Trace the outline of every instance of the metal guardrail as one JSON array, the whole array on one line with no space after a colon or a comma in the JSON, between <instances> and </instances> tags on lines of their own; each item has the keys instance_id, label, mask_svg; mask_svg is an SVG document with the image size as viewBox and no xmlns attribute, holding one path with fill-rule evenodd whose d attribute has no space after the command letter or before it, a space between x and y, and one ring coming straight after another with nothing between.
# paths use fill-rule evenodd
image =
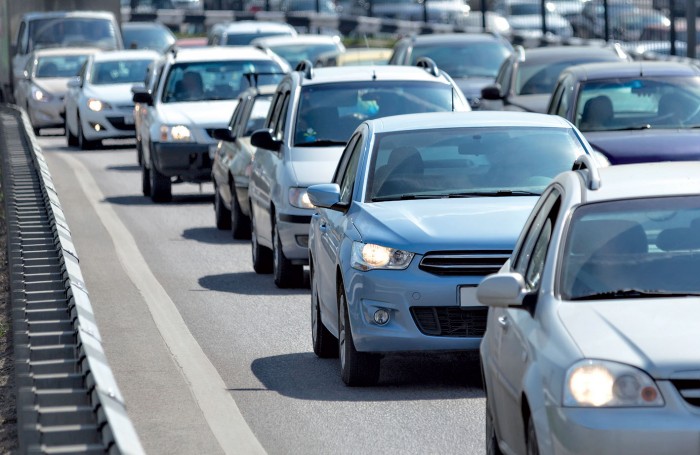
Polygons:
<instances>
[{"instance_id":1,"label":"metal guardrail","mask_svg":"<svg viewBox=\"0 0 700 455\"><path fill-rule=\"evenodd\" d=\"M108 364L65 216L43 155L39 147L26 114L13 106L0 105L0 152L2 156L2 173L8 232L8 249L17 395L17 428L21 453L77 453L143 454L144 450L126 412L124 401Z\"/></svg>"}]
</instances>

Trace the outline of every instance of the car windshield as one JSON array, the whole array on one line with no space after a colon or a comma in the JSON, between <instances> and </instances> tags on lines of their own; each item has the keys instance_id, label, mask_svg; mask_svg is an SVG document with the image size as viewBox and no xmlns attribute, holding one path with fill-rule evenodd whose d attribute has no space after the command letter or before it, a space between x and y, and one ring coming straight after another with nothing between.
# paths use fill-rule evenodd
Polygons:
<instances>
[{"instance_id":1,"label":"car windshield","mask_svg":"<svg viewBox=\"0 0 700 455\"><path fill-rule=\"evenodd\" d=\"M278 32L259 32L251 33L229 34L226 37L226 45L231 46L242 46L249 45L254 39L259 38L275 36L292 36L291 32Z\"/></svg>"},{"instance_id":2,"label":"car windshield","mask_svg":"<svg viewBox=\"0 0 700 455\"><path fill-rule=\"evenodd\" d=\"M67 78L77 76L83 65L87 59L87 55L73 55L69 56L50 56L38 58L35 74L35 78Z\"/></svg>"},{"instance_id":3,"label":"car windshield","mask_svg":"<svg viewBox=\"0 0 700 455\"><path fill-rule=\"evenodd\" d=\"M571 168L576 158L585 152L571 128L521 127L508 126L483 128L469 127L448 129L439 127L435 129L378 134L372 155L367 186L367 200L376 202L403 199L458 197L488 197L530 195L539 195L556 175Z\"/></svg>"},{"instance_id":4,"label":"car windshield","mask_svg":"<svg viewBox=\"0 0 700 455\"><path fill-rule=\"evenodd\" d=\"M323 142L343 144L349 139L352 133L362 121L373 118L412 113L453 111L455 103L453 89L449 84L429 82L394 81L357 82L311 85L305 86L302 90L295 127L295 138L294 142L296 146L309 146Z\"/></svg>"},{"instance_id":5,"label":"car windshield","mask_svg":"<svg viewBox=\"0 0 700 455\"><path fill-rule=\"evenodd\" d=\"M654 128L688 128L700 126L700 77L654 77L614 79L583 83L577 102L575 124L583 132L626 130Z\"/></svg>"},{"instance_id":6,"label":"car windshield","mask_svg":"<svg viewBox=\"0 0 700 455\"><path fill-rule=\"evenodd\" d=\"M121 84L130 83L143 82L147 74L148 66L153 62L152 58L142 60L103 61L94 63L89 80L94 85Z\"/></svg>"},{"instance_id":7,"label":"car windshield","mask_svg":"<svg viewBox=\"0 0 700 455\"><path fill-rule=\"evenodd\" d=\"M515 95L550 94L552 93L557 82L559 75L565 68L575 65L594 62L611 61L617 60L611 52L610 58L600 57L591 57L575 59L569 59L565 61L560 61L541 63L532 63L526 60L519 65L515 78Z\"/></svg>"},{"instance_id":8,"label":"car windshield","mask_svg":"<svg viewBox=\"0 0 700 455\"><path fill-rule=\"evenodd\" d=\"M125 47L135 49L151 49L160 52L165 52L171 45L175 43L175 37L168 30L160 28L146 29L135 29L123 29L122 34L125 45Z\"/></svg>"},{"instance_id":9,"label":"car windshield","mask_svg":"<svg viewBox=\"0 0 700 455\"><path fill-rule=\"evenodd\" d=\"M111 20L100 18L90 18L63 17L59 18L41 19L30 22L30 41L33 45L33 49L38 49L52 47L64 47L87 46L96 47L106 50L114 50L120 48L117 33Z\"/></svg>"},{"instance_id":10,"label":"car windshield","mask_svg":"<svg viewBox=\"0 0 700 455\"><path fill-rule=\"evenodd\" d=\"M453 78L484 77L496 77L500 66L510 53L509 49L502 43L495 41L491 42L461 43L442 44L433 46L417 46L412 50L411 63L413 66L419 57L429 57L436 63L438 67L446 72Z\"/></svg>"},{"instance_id":11,"label":"car windshield","mask_svg":"<svg viewBox=\"0 0 700 455\"><path fill-rule=\"evenodd\" d=\"M681 196L622 200L589 204L579 207L573 214L562 254L559 287L562 299L571 300L630 298L660 295L700 294L700 283L697 272L700 268L700 196Z\"/></svg>"},{"instance_id":12,"label":"car windshield","mask_svg":"<svg viewBox=\"0 0 700 455\"><path fill-rule=\"evenodd\" d=\"M203 101L208 100L229 100L236 99L241 92L251 86L251 75L258 73L257 79L259 85L277 83L284 76L283 71L277 63L272 61L215 61L209 62L181 63L172 66L168 75L162 97L162 103Z\"/></svg>"},{"instance_id":13,"label":"car windshield","mask_svg":"<svg viewBox=\"0 0 700 455\"><path fill-rule=\"evenodd\" d=\"M246 123L246 127L243 136L251 136L253 132L264 127L264 125L271 103L272 95L260 95L255 100L250 115Z\"/></svg>"},{"instance_id":14,"label":"car windshield","mask_svg":"<svg viewBox=\"0 0 700 455\"><path fill-rule=\"evenodd\" d=\"M321 54L332 51L338 51L338 46L334 43L325 43L321 44L283 44L270 46L270 49L289 63L293 69L301 60L308 60L314 63Z\"/></svg>"}]
</instances>

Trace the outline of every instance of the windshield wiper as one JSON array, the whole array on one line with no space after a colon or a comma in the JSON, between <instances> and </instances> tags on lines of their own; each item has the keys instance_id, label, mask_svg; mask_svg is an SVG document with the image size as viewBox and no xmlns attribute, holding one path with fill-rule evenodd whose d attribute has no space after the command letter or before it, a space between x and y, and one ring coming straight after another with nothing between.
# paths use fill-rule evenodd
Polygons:
<instances>
[{"instance_id":1,"label":"windshield wiper","mask_svg":"<svg viewBox=\"0 0 700 455\"><path fill-rule=\"evenodd\" d=\"M432 199L449 197L448 195L442 194L404 194L400 195L378 196L371 199L372 202L378 202L396 200L405 200L428 199Z\"/></svg>"},{"instance_id":2,"label":"windshield wiper","mask_svg":"<svg viewBox=\"0 0 700 455\"><path fill-rule=\"evenodd\" d=\"M636 125L618 128L611 129L597 130L600 131L624 131L641 130L650 129L653 127L649 124L643 124L641 125Z\"/></svg>"},{"instance_id":3,"label":"windshield wiper","mask_svg":"<svg viewBox=\"0 0 700 455\"><path fill-rule=\"evenodd\" d=\"M650 290L628 289L619 289L581 296L571 298L571 300L601 300L614 299L637 298L679 297L696 296L700 296L700 293L690 292L676 292L660 290Z\"/></svg>"},{"instance_id":4,"label":"windshield wiper","mask_svg":"<svg viewBox=\"0 0 700 455\"><path fill-rule=\"evenodd\" d=\"M342 146L346 145L347 141L343 141L328 139L318 139L308 142L296 143L294 147L308 147L327 146L342 145Z\"/></svg>"},{"instance_id":5,"label":"windshield wiper","mask_svg":"<svg viewBox=\"0 0 700 455\"><path fill-rule=\"evenodd\" d=\"M447 194L446 197L454 198L477 197L493 197L516 196L539 196L542 194L534 192L521 190L499 190L497 191L466 192L464 192Z\"/></svg>"}]
</instances>

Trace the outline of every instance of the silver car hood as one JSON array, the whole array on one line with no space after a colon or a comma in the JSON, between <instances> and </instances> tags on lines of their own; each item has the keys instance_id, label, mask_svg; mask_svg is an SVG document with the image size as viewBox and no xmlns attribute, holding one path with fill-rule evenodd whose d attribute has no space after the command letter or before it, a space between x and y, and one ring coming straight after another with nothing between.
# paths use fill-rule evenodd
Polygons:
<instances>
[{"instance_id":1,"label":"silver car hood","mask_svg":"<svg viewBox=\"0 0 700 455\"><path fill-rule=\"evenodd\" d=\"M297 147L293 148L291 153L292 157L290 164L295 175L297 184L302 187L323 183L330 183L343 151L344 146L331 146L329 147Z\"/></svg>"},{"instance_id":2,"label":"silver car hood","mask_svg":"<svg viewBox=\"0 0 700 455\"><path fill-rule=\"evenodd\" d=\"M689 298L637 299L561 302L558 311L558 315L585 358L610 360L638 367L657 379L668 379L674 377L679 377L680 373L700 370L698 351L700 344L700 331L697 326L700 319L700 297L687 297Z\"/></svg>"},{"instance_id":3,"label":"silver car hood","mask_svg":"<svg viewBox=\"0 0 700 455\"><path fill-rule=\"evenodd\" d=\"M72 78L43 78L41 79L33 79L32 83L44 91L49 93L55 96L63 96L67 93L68 89L67 84Z\"/></svg>"}]
</instances>

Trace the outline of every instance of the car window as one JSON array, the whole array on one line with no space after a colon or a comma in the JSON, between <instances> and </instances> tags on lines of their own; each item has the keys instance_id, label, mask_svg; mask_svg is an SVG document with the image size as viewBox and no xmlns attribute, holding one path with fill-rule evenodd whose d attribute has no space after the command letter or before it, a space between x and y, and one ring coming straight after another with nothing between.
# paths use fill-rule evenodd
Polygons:
<instances>
[{"instance_id":1,"label":"car window","mask_svg":"<svg viewBox=\"0 0 700 455\"><path fill-rule=\"evenodd\" d=\"M103 61L93 62L89 81L94 85L124 84L129 83L134 83L143 81L147 74L148 66L153 62L152 58L142 60Z\"/></svg>"},{"instance_id":2,"label":"car window","mask_svg":"<svg viewBox=\"0 0 700 455\"><path fill-rule=\"evenodd\" d=\"M343 203L349 204L351 201L354 184L357 176L357 169L363 143L362 137L360 135L353 148L340 185L340 202Z\"/></svg>"},{"instance_id":3,"label":"car window","mask_svg":"<svg viewBox=\"0 0 700 455\"><path fill-rule=\"evenodd\" d=\"M514 60L512 57L505 60L502 64L499 70L498 74L496 78L496 83L500 85L502 95L509 93L510 89L512 73L514 64Z\"/></svg>"},{"instance_id":4,"label":"car window","mask_svg":"<svg viewBox=\"0 0 700 455\"><path fill-rule=\"evenodd\" d=\"M273 137L278 140L282 140L284 136L287 114L289 107L290 92L288 90L284 95L281 105L280 113L273 130Z\"/></svg>"},{"instance_id":5,"label":"car window","mask_svg":"<svg viewBox=\"0 0 700 455\"><path fill-rule=\"evenodd\" d=\"M314 63L321 54L333 51L339 51L338 45L334 43L323 43L319 44L283 44L272 46L270 47L272 51L287 61L292 68L296 67L299 62L306 59Z\"/></svg>"},{"instance_id":6,"label":"car window","mask_svg":"<svg viewBox=\"0 0 700 455\"><path fill-rule=\"evenodd\" d=\"M571 217L560 259L561 271L558 280L561 297L566 300L609 299L624 297L617 291L626 291L628 297L633 297L635 290L651 293L657 292L673 294L700 293L700 280L696 279L700 257L700 195L630 199L586 204L576 208Z\"/></svg>"},{"instance_id":7,"label":"car window","mask_svg":"<svg viewBox=\"0 0 700 455\"><path fill-rule=\"evenodd\" d=\"M245 109L246 103L246 99L241 99L238 103L235 108L228 126L231 130L234 136L236 135L240 118L242 114Z\"/></svg>"},{"instance_id":8,"label":"car window","mask_svg":"<svg viewBox=\"0 0 700 455\"><path fill-rule=\"evenodd\" d=\"M167 28L154 28L150 29L144 28L124 28L122 32L125 47L135 49L151 49L162 53L166 51L169 47L175 43L175 37Z\"/></svg>"},{"instance_id":9,"label":"car window","mask_svg":"<svg viewBox=\"0 0 700 455\"><path fill-rule=\"evenodd\" d=\"M245 127L242 133L242 136L251 136L255 131L264 127L265 120L268 114L273 96L269 96L259 96L254 99L251 107L247 113Z\"/></svg>"},{"instance_id":10,"label":"car window","mask_svg":"<svg viewBox=\"0 0 700 455\"><path fill-rule=\"evenodd\" d=\"M440 69L446 71L452 78L477 77L486 77L495 78L502 63L511 54L511 49L501 41L489 41L474 43L447 43L431 46L414 46L409 64L414 65L419 57L430 57Z\"/></svg>"},{"instance_id":11,"label":"car window","mask_svg":"<svg viewBox=\"0 0 700 455\"><path fill-rule=\"evenodd\" d=\"M395 115L412 113L452 111L454 103L452 86L444 83L404 81L372 81L368 82L351 82L311 85L303 87L294 131L294 142L295 146L312 145L317 142L328 141L345 143L355 129L364 120Z\"/></svg>"},{"instance_id":12,"label":"car window","mask_svg":"<svg viewBox=\"0 0 700 455\"><path fill-rule=\"evenodd\" d=\"M517 95L548 94L552 92L562 71L567 67L582 64L594 62L613 61L620 60L611 55L611 58L586 58L570 59L565 61L541 63L529 63L527 60L519 64L515 77L514 93Z\"/></svg>"},{"instance_id":13,"label":"car window","mask_svg":"<svg viewBox=\"0 0 700 455\"><path fill-rule=\"evenodd\" d=\"M496 197L508 195L539 196L556 175L571 168L576 158L585 152L571 128L511 127L464 127L377 134L370 164L367 191L369 199L376 202L406 198L477 197Z\"/></svg>"},{"instance_id":14,"label":"car window","mask_svg":"<svg viewBox=\"0 0 700 455\"><path fill-rule=\"evenodd\" d=\"M345 171L348 165L353 150L354 150L360 135L358 132L350 140L346 146L342 154L338 165L334 174L333 183L340 185L345 174Z\"/></svg>"},{"instance_id":15,"label":"car window","mask_svg":"<svg viewBox=\"0 0 700 455\"><path fill-rule=\"evenodd\" d=\"M519 250L514 253L513 270L523 276L530 290L536 289L539 284L547 249L552 232L552 228L557 216L561 202L561 197L559 191L555 189L545 196L545 197L530 225L525 227L526 235Z\"/></svg>"},{"instance_id":16,"label":"car window","mask_svg":"<svg viewBox=\"0 0 700 455\"><path fill-rule=\"evenodd\" d=\"M28 44L28 36L26 33L26 22L23 21L20 25L17 37L17 54L24 54L27 52Z\"/></svg>"}]
</instances>

